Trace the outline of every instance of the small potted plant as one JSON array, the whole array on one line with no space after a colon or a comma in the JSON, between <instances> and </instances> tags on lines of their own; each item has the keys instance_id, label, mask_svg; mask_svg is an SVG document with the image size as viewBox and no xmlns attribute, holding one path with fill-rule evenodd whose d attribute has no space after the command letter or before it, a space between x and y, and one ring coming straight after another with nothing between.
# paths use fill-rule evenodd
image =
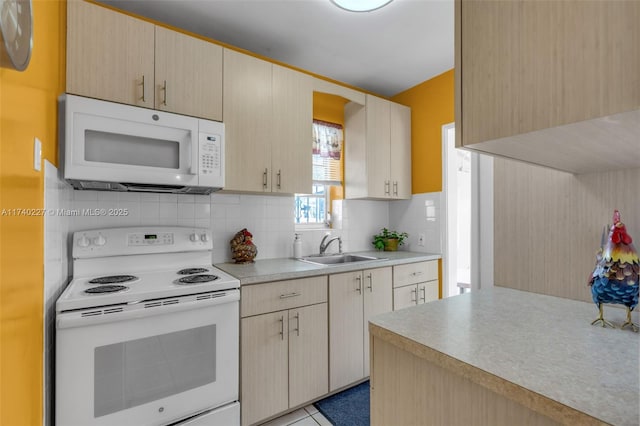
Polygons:
<instances>
[{"instance_id":1,"label":"small potted plant","mask_svg":"<svg viewBox=\"0 0 640 426\"><path fill-rule=\"evenodd\" d=\"M405 232L390 231L386 228L382 228L381 232L373 236L373 240L372 243L377 250L392 251L397 251L399 245L402 245L405 239L408 238L408 234Z\"/></svg>"}]
</instances>

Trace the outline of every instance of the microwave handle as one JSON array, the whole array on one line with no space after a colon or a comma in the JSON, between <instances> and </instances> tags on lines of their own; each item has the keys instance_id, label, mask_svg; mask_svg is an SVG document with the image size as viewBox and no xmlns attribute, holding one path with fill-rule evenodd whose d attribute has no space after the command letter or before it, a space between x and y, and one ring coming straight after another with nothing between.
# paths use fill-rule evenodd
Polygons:
<instances>
[{"instance_id":1,"label":"microwave handle","mask_svg":"<svg viewBox=\"0 0 640 426\"><path fill-rule=\"evenodd\" d=\"M198 155L201 135L202 134L198 133L197 141L192 138L189 147L189 152L190 150L189 157L190 157L189 170L190 174L194 175L198 175Z\"/></svg>"}]
</instances>

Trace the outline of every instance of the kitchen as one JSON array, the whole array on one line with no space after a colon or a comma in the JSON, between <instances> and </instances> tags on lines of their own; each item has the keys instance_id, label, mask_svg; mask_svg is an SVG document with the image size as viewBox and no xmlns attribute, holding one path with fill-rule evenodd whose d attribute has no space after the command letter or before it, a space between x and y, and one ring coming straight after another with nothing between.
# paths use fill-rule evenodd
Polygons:
<instances>
[{"instance_id":1,"label":"kitchen","mask_svg":"<svg viewBox=\"0 0 640 426\"><path fill-rule=\"evenodd\" d=\"M495 282L505 286L588 301L589 293L583 284L591 268L601 225L609 219L613 206L622 211L631 235L639 235L639 219L635 201L630 195L640 179L636 168L573 175L505 160L495 160L496 181L509 183L495 186L496 213L496 242L495 264L509 266L495 269ZM43 268L32 265L59 265L52 272L54 277L64 275L64 251L43 261L43 246L64 247L65 241L44 235L43 219L36 217L2 217L2 242L3 424L38 424L42 422L43 410L40 396L43 385L42 364L42 341L43 303L51 304L51 294L43 294ZM43 175L32 170L34 132L42 135L44 158L55 164L57 156L55 103L58 95L64 91L65 71L64 21L66 4L53 2L34 2L36 22L35 46L33 62L22 76L2 69L2 188L3 208L43 208L44 185L49 184L56 186L60 183L46 181ZM61 207L68 203L89 208L118 205L151 217L194 226L214 226L212 215L225 215L225 229L214 229L214 264L226 259L228 233L249 225L233 221L239 211L277 208L279 212L267 220L275 222L275 229L258 243L265 258L290 255L293 219L288 217L287 198L230 194L214 194L208 208L189 196L109 199L109 195L71 195L62 188ZM396 101L409 103L411 98L430 97L435 105L428 102L422 107L441 121L424 126L438 127L453 121L453 76L450 72L422 85ZM441 191L438 133L437 142L427 138L416 149L425 159L427 167L414 163L414 195ZM348 250L365 249L370 237L350 228L344 240L350 243ZM303 236L309 254L315 248L322 234L310 232L309 237ZM563 273L569 274L568 285L554 285L550 278ZM363 226L390 222L384 207L379 216ZM373 201L356 202L357 215L378 203ZM569 269L564 268L563 257L546 255L548 245L563 256L568 256ZM257 213L250 220L258 227L267 227ZM570 250L562 245L566 241L575 241L579 249ZM90 227L98 222L79 223L74 220L72 226ZM518 246L518 256L509 255L516 250L510 245L528 241ZM53 234L70 231L46 227ZM535 268L530 265L547 263L549 267ZM26 141L20 144L7 143L11 139ZM637 96L637 83L633 88L631 92ZM512 201L518 194L525 199ZM115 219L106 226L117 226ZM134 213L127 220L136 220ZM88 217L77 219L91 221Z\"/></svg>"}]
</instances>

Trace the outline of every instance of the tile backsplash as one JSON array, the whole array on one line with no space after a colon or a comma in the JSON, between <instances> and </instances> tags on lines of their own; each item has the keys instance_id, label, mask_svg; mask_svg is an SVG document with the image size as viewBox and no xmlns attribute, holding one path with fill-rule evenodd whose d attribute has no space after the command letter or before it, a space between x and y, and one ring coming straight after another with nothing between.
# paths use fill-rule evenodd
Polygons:
<instances>
[{"instance_id":1,"label":"tile backsplash","mask_svg":"<svg viewBox=\"0 0 640 426\"><path fill-rule=\"evenodd\" d=\"M432 193L414 194L412 199L391 202L389 208L389 222L391 227L396 230L403 232L407 232L409 235L408 241L404 243L403 249L416 252L438 253L442 253L443 237L443 219L441 215L442 197L442 192L436 192ZM418 246L418 238L420 233L425 234L425 239L424 246Z\"/></svg>"},{"instance_id":2,"label":"tile backsplash","mask_svg":"<svg viewBox=\"0 0 640 426\"><path fill-rule=\"evenodd\" d=\"M358 251L371 249L371 236L389 223L389 203L384 201L346 200L336 202L334 206L334 230L314 229L295 230L294 217L294 196L282 196L216 193L209 195L142 194L117 192L87 191L72 191L69 208L80 215L70 217L69 232L106 227L167 225L208 228L212 230L213 252L213 264L231 261L229 242L237 231L246 228L254 235L253 240L258 249L257 259L293 256L292 244L295 232L301 233L304 255L317 253L320 241L327 231L342 238L344 251ZM83 215L87 211L96 211L101 213L95 216ZM333 243L328 252L337 251L339 245Z\"/></svg>"},{"instance_id":3,"label":"tile backsplash","mask_svg":"<svg viewBox=\"0 0 640 426\"><path fill-rule=\"evenodd\" d=\"M44 164L44 210L52 213L44 216L44 252L43 327L43 345L44 351L43 364L43 425L47 426L52 424L54 375L55 325L55 302L66 286L69 277L67 243L69 232L69 217L59 213L61 209L68 209L71 203L72 187L58 176L58 169L45 159Z\"/></svg>"}]
</instances>

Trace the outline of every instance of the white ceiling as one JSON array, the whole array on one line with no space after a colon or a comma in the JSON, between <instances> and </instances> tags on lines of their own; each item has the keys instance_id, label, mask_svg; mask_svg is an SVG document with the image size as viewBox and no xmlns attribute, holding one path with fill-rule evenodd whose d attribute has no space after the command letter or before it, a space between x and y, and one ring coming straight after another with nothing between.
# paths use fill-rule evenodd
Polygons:
<instances>
[{"instance_id":1,"label":"white ceiling","mask_svg":"<svg viewBox=\"0 0 640 426\"><path fill-rule=\"evenodd\" d=\"M395 0L384 8L368 13L348 12L337 7L328 0L100 0L104 3L214 39L384 96L392 96L452 68L454 64L454 0Z\"/></svg>"}]
</instances>

